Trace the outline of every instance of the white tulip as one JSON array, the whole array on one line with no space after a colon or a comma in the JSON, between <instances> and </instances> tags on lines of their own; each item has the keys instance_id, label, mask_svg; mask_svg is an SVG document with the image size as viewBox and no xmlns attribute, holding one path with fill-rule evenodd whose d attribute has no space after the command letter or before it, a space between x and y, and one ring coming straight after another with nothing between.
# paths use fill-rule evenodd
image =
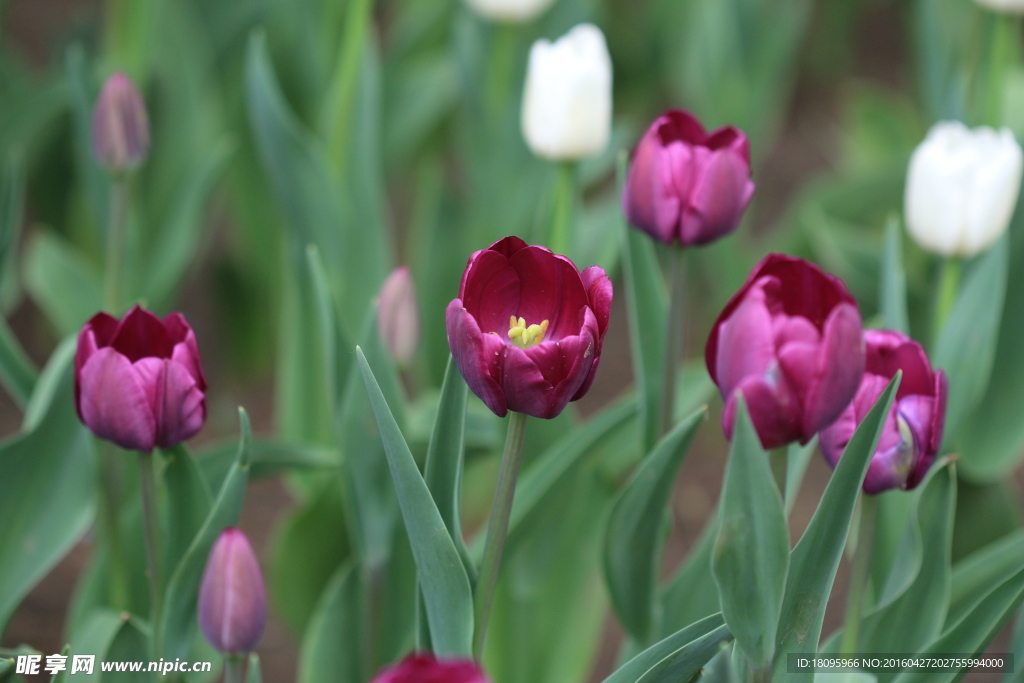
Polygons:
<instances>
[{"instance_id":1,"label":"white tulip","mask_svg":"<svg viewBox=\"0 0 1024 683\"><path fill-rule=\"evenodd\" d=\"M538 16L551 6L555 0L466 0L467 4L476 12L488 20L504 22L526 22Z\"/></svg>"},{"instance_id":2,"label":"white tulip","mask_svg":"<svg viewBox=\"0 0 1024 683\"><path fill-rule=\"evenodd\" d=\"M940 122L933 127L911 156L905 188L905 219L909 234L925 249L947 256L971 256L991 247L1007 228L1016 206L1024 164L1024 153L1009 129L1004 128L998 132L986 126L971 130L959 122Z\"/></svg>"},{"instance_id":3,"label":"white tulip","mask_svg":"<svg viewBox=\"0 0 1024 683\"><path fill-rule=\"evenodd\" d=\"M978 4L988 9L998 12L1020 14L1024 14L1024 0L976 0Z\"/></svg>"},{"instance_id":4,"label":"white tulip","mask_svg":"<svg viewBox=\"0 0 1024 683\"><path fill-rule=\"evenodd\" d=\"M574 160L600 153L607 145L610 134L612 106L612 66L605 39L600 29L591 24L580 24L553 43L544 39L536 41L531 49L522 107L522 131L528 145L535 155L554 160Z\"/></svg>"}]
</instances>

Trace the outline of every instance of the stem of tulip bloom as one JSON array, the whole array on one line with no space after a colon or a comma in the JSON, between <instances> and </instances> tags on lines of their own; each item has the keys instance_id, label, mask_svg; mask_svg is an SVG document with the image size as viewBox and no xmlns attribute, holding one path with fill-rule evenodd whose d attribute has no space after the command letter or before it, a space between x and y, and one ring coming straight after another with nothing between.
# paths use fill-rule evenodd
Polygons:
<instances>
[{"instance_id":1,"label":"stem of tulip bloom","mask_svg":"<svg viewBox=\"0 0 1024 683\"><path fill-rule=\"evenodd\" d=\"M105 307L110 314L117 315L119 311L120 301L120 281L121 259L124 248L125 229L128 207L128 184L127 177L123 174L113 178L111 186L110 215L106 244L105 271Z\"/></svg>"},{"instance_id":2,"label":"stem of tulip bloom","mask_svg":"<svg viewBox=\"0 0 1024 683\"><path fill-rule=\"evenodd\" d=\"M781 496L785 501L786 495L786 489L788 470L788 446L783 446L772 450L769 455L772 472Z\"/></svg>"},{"instance_id":3,"label":"stem of tulip bloom","mask_svg":"<svg viewBox=\"0 0 1024 683\"><path fill-rule=\"evenodd\" d=\"M946 258L943 263L937 284L933 324L933 343L939 338L945 326L953 307L958 289L961 276L961 260L954 256Z\"/></svg>"},{"instance_id":4,"label":"stem of tulip bloom","mask_svg":"<svg viewBox=\"0 0 1024 683\"><path fill-rule=\"evenodd\" d=\"M504 452L502 457L480 570L474 603L475 627L473 642L473 655L477 661L481 660L486 640L489 616L492 605L504 546L506 538L524 442L527 415L511 411Z\"/></svg>"},{"instance_id":5,"label":"stem of tulip bloom","mask_svg":"<svg viewBox=\"0 0 1024 683\"><path fill-rule=\"evenodd\" d=\"M227 655L224 661L224 674L223 683L243 683L244 679L244 658L236 655Z\"/></svg>"},{"instance_id":6,"label":"stem of tulip bloom","mask_svg":"<svg viewBox=\"0 0 1024 683\"><path fill-rule=\"evenodd\" d=\"M564 254L569 246L575 199L575 163L570 161L559 162L556 172L553 219L550 236L548 240L548 247L556 254Z\"/></svg>"},{"instance_id":7,"label":"stem of tulip bloom","mask_svg":"<svg viewBox=\"0 0 1024 683\"><path fill-rule=\"evenodd\" d=\"M152 647L154 660L160 656L160 643L159 625L162 612L162 590L158 542L159 538L156 514L156 484L154 472L153 457L151 453L139 452L140 474L140 483L144 523L144 533L147 558L147 569L150 591L150 619L152 634Z\"/></svg>"},{"instance_id":8,"label":"stem of tulip bloom","mask_svg":"<svg viewBox=\"0 0 1024 683\"><path fill-rule=\"evenodd\" d=\"M359 71L370 23L374 0L354 0L349 3L344 23L344 30L336 65L327 95L327 105L324 110L325 115L322 121L328 143L328 151L336 169L345 172L348 159L348 150L352 132L352 113L359 76Z\"/></svg>"},{"instance_id":9,"label":"stem of tulip bloom","mask_svg":"<svg viewBox=\"0 0 1024 683\"><path fill-rule=\"evenodd\" d=\"M684 336L684 322L686 311L686 259L688 250L681 247L670 247L670 305L667 323L662 377L663 379L659 423L659 436L668 432L673 423L676 388L676 372L680 357L683 356Z\"/></svg>"},{"instance_id":10,"label":"stem of tulip bloom","mask_svg":"<svg viewBox=\"0 0 1024 683\"><path fill-rule=\"evenodd\" d=\"M877 502L874 497L862 493L858 535L854 553L853 566L849 584L847 604L843 631L839 651L842 655L856 653L864 596L864 590L869 574L870 560L874 535L877 507Z\"/></svg>"}]
</instances>

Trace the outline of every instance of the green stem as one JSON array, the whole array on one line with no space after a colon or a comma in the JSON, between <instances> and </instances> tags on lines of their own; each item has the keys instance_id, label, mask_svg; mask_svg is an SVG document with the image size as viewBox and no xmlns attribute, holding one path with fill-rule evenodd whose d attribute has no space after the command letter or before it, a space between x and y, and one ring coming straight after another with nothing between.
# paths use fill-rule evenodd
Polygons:
<instances>
[{"instance_id":1,"label":"green stem","mask_svg":"<svg viewBox=\"0 0 1024 683\"><path fill-rule=\"evenodd\" d=\"M663 366L662 371L662 389L659 425L659 436L668 432L673 423L677 368L680 356L686 357L683 352L684 342L684 326L686 310L686 249L671 247L670 252L670 305L667 323Z\"/></svg>"},{"instance_id":2,"label":"green stem","mask_svg":"<svg viewBox=\"0 0 1024 683\"><path fill-rule=\"evenodd\" d=\"M156 513L156 484L154 470L153 457L151 453L139 452L141 498L143 511L145 544L147 560L147 572L150 590L150 624L152 632L152 647L154 660L160 656L160 640L159 627L162 611L162 589L159 553L159 534Z\"/></svg>"},{"instance_id":3,"label":"green stem","mask_svg":"<svg viewBox=\"0 0 1024 683\"><path fill-rule=\"evenodd\" d=\"M124 249L125 235L128 207L128 181L126 176L121 175L112 179L111 187L110 218L106 242L105 284L105 306L108 312L114 315L118 315L120 306L122 257Z\"/></svg>"},{"instance_id":4,"label":"green stem","mask_svg":"<svg viewBox=\"0 0 1024 683\"><path fill-rule=\"evenodd\" d=\"M859 629L864 599L864 590L868 579L875 526L877 503L875 497L861 494L861 512L857 542L854 551L853 566L849 584L846 612L842 637L839 650L840 654L855 654L858 641Z\"/></svg>"},{"instance_id":5,"label":"green stem","mask_svg":"<svg viewBox=\"0 0 1024 683\"><path fill-rule=\"evenodd\" d=\"M351 138L352 114L359 75L359 68L371 20L373 0L350 0L348 8L337 63L328 93L323 122L330 155L337 169L344 170L347 164L348 147Z\"/></svg>"},{"instance_id":6,"label":"green stem","mask_svg":"<svg viewBox=\"0 0 1024 683\"><path fill-rule=\"evenodd\" d=\"M224 683L243 683L244 679L244 658L239 656L227 655L224 661Z\"/></svg>"},{"instance_id":7,"label":"green stem","mask_svg":"<svg viewBox=\"0 0 1024 683\"><path fill-rule=\"evenodd\" d=\"M478 661L482 658L487 632L489 616L492 605L504 546L506 538L524 442L527 415L511 411L504 452L502 457L483 555L475 599L475 629L473 645L473 655Z\"/></svg>"},{"instance_id":8,"label":"green stem","mask_svg":"<svg viewBox=\"0 0 1024 683\"><path fill-rule=\"evenodd\" d=\"M770 459L772 472L781 495L785 500L788 470L788 446L783 446L772 450L769 455Z\"/></svg>"},{"instance_id":9,"label":"green stem","mask_svg":"<svg viewBox=\"0 0 1024 683\"><path fill-rule=\"evenodd\" d=\"M988 43L987 70L984 86L984 103L981 116L982 123L993 126L999 126L1002 121L1003 94L1007 71L1014 58L1015 38L1020 33L1020 18L1002 13L995 13L992 18L993 23Z\"/></svg>"},{"instance_id":10,"label":"green stem","mask_svg":"<svg viewBox=\"0 0 1024 683\"><path fill-rule=\"evenodd\" d=\"M960 259L954 256L945 259L942 265L937 284L933 325L933 339L937 340L945 326L954 305L961 276L962 264Z\"/></svg>"},{"instance_id":11,"label":"green stem","mask_svg":"<svg viewBox=\"0 0 1024 683\"><path fill-rule=\"evenodd\" d=\"M575 198L575 162L566 161L559 163L556 171L553 218L548 246L555 254L565 254L569 245Z\"/></svg>"},{"instance_id":12,"label":"green stem","mask_svg":"<svg viewBox=\"0 0 1024 683\"><path fill-rule=\"evenodd\" d=\"M764 667L755 667L751 664L751 679L752 683L772 683L772 669L771 664Z\"/></svg>"},{"instance_id":13,"label":"green stem","mask_svg":"<svg viewBox=\"0 0 1024 683\"><path fill-rule=\"evenodd\" d=\"M487 70L487 79L485 85L485 93L488 118L496 128L502 124L502 116L509 111L509 101L512 90L512 82L516 59L516 42L518 31L515 25L503 22L492 25L493 35L491 54Z\"/></svg>"},{"instance_id":14,"label":"green stem","mask_svg":"<svg viewBox=\"0 0 1024 683\"><path fill-rule=\"evenodd\" d=\"M109 567L109 584L111 604L116 610L127 610L129 606L128 585L128 573L125 566L119 524L120 511L119 474L121 455L111 443L96 438L96 443L99 460L101 495L99 503L99 517L107 547Z\"/></svg>"}]
</instances>

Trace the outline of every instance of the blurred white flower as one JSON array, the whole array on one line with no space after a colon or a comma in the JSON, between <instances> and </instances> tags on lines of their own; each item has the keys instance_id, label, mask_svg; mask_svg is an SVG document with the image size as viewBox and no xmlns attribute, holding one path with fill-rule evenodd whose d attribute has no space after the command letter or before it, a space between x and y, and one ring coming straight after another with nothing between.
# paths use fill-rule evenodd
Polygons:
<instances>
[{"instance_id":1,"label":"blurred white flower","mask_svg":"<svg viewBox=\"0 0 1024 683\"><path fill-rule=\"evenodd\" d=\"M978 4L993 11L1009 13L1024 14L1024 0L976 0Z\"/></svg>"},{"instance_id":2,"label":"blurred white flower","mask_svg":"<svg viewBox=\"0 0 1024 683\"><path fill-rule=\"evenodd\" d=\"M944 255L972 256L990 247L1007 228L1016 206L1024 164L1024 156L1020 146L1009 129L994 130L988 127L970 129L960 122L940 122L933 127L911 156L905 188L905 219L909 234L925 249Z\"/></svg>"},{"instance_id":3,"label":"blurred white flower","mask_svg":"<svg viewBox=\"0 0 1024 683\"><path fill-rule=\"evenodd\" d=\"M555 0L465 0L469 7L485 18L492 21L513 22L526 22L538 16L551 6Z\"/></svg>"},{"instance_id":4,"label":"blurred white flower","mask_svg":"<svg viewBox=\"0 0 1024 683\"><path fill-rule=\"evenodd\" d=\"M599 28L591 24L580 24L553 43L543 39L536 41L531 48L522 107L522 130L527 143L535 155L554 160L574 160L600 153L607 145L610 134L612 106L612 66L604 36Z\"/></svg>"},{"instance_id":5,"label":"blurred white flower","mask_svg":"<svg viewBox=\"0 0 1024 683\"><path fill-rule=\"evenodd\" d=\"M378 330L383 343L395 361L401 366L407 365L417 350L420 338L420 316L417 303L414 284L409 269L404 265L393 270L382 286L378 298Z\"/></svg>"}]
</instances>

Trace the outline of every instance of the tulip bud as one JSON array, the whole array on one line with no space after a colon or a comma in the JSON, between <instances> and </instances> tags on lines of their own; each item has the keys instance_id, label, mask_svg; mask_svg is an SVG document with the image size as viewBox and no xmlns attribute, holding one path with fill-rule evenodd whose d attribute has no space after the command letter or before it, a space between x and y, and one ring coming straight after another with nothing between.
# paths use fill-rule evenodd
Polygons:
<instances>
[{"instance_id":1,"label":"tulip bud","mask_svg":"<svg viewBox=\"0 0 1024 683\"><path fill-rule=\"evenodd\" d=\"M99 437L113 442L126 449L150 452L155 447L168 449L196 434L204 424L206 415L205 391L207 387L195 334L182 315L175 312L162 319L136 305L120 321L105 313L99 313L87 322L79 334L75 362L75 405L81 421Z\"/></svg>"},{"instance_id":2,"label":"tulip bud","mask_svg":"<svg viewBox=\"0 0 1024 683\"><path fill-rule=\"evenodd\" d=\"M542 246L530 246L513 235L471 255L459 289L459 295L446 309L446 326L451 354L471 390L500 418L510 410L541 418L556 418L570 401L578 400L588 391L598 368L604 336L608 328L613 292L612 283L603 269L595 265L581 272L569 258L557 255Z\"/></svg>"},{"instance_id":3,"label":"tulip bud","mask_svg":"<svg viewBox=\"0 0 1024 683\"><path fill-rule=\"evenodd\" d=\"M892 489L913 489L922 481L939 453L943 435L948 387L946 375L942 370L933 370L928 357L921 345L900 332L885 330L866 330L865 334L866 358L865 372L855 397L836 422L821 432L820 445L825 458L834 468L855 431L897 372L903 370L903 375L889 416L885 421L876 451L872 458L863 487L865 493L876 494Z\"/></svg>"},{"instance_id":4,"label":"tulip bud","mask_svg":"<svg viewBox=\"0 0 1024 683\"><path fill-rule=\"evenodd\" d=\"M1004 128L998 132L988 127L969 129L960 122L941 122L932 127L924 141L915 150L910 160L905 189L905 220L909 234L925 249L947 256L972 256L990 247L1006 231L1015 208L1024 167L1024 153L1009 129Z\"/></svg>"},{"instance_id":5,"label":"tulip bud","mask_svg":"<svg viewBox=\"0 0 1024 683\"><path fill-rule=\"evenodd\" d=\"M411 655L398 664L383 670L373 679L373 683L489 683L488 677L473 660L451 659L438 659L432 654Z\"/></svg>"},{"instance_id":6,"label":"tulip bud","mask_svg":"<svg viewBox=\"0 0 1024 683\"><path fill-rule=\"evenodd\" d=\"M708 243L736 230L754 191L754 184L751 180L749 144L743 132L731 126L705 132L703 125L690 113L680 110L669 110L652 123L636 147L622 197L623 211L631 224L667 245L678 241L683 247Z\"/></svg>"},{"instance_id":7,"label":"tulip bud","mask_svg":"<svg viewBox=\"0 0 1024 683\"><path fill-rule=\"evenodd\" d=\"M211 550L203 576L198 599L198 619L203 632L209 643L220 653L234 655L244 654L254 650L262 635L266 621L266 591L259 563L245 534L237 528L227 528L221 534Z\"/></svg>"},{"instance_id":8,"label":"tulip bud","mask_svg":"<svg viewBox=\"0 0 1024 683\"><path fill-rule=\"evenodd\" d=\"M395 269L386 280L380 291L378 299L378 330L385 346L391 355L399 365L405 365L411 360L418 346L420 334L420 321L413 280L407 267L402 266Z\"/></svg>"},{"instance_id":9,"label":"tulip bud","mask_svg":"<svg viewBox=\"0 0 1024 683\"><path fill-rule=\"evenodd\" d=\"M865 360L861 318L856 302L839 279L823 273L817 266L798 258L772 253L756 266L744 285L728 303L712 329L706 348L706 365L711 376L720 389L725 405L722 418L724 432L731 439L737 392L742 392L763 447L770 450L795 441L808 442L818 431L835 421L854 397L864 372Z\"/></svg>"},{"instance_id":10,"label":"tulip bud","mask_svg":"<svg viewBox=\"0 0 1024 683\"><path fill-rule=\"evenodd\" d=\"M150 135L147 111L142 96L127 75L122 72L116 72L104 84L93 113L92 130L92 141L94 153L98 163L112 173L121 173L134 169L146 158L150 143Z\"/></svg>"},{"instance_id":11,"label":"tulip bud","mask_svg":"<svg viewBox=\"0 0 1024 683\"><path fill-rule=\"evenodd\" d=\"M489 20L499 22L512 22L516 23L529 21L537 17L550 7L554 0L465 0L468 6L483 17Z\"/></svg>"},{"instance_id":12,"label":"tulip bud","mask_svg":"<svg viewBox=\"0 0 1024 683\"><path fill-rule=\"evenodd\" d=\"M553 160L575 160L600 153L607 145L610 134L612 106L612 67L604 36L599 28L591 24L580 24L553 43L543 39L536 41L531 48L522 107L522 127L524 138L535 155Z\"/></svg>"},{"instance_id":13,"label":"tulip bud","mask_svg":"<svg viewBox=\"0 0 1024 683\"><path fill-rule=\"evenodd\" d=\"M993 11L1010 14L1024 14L1024 0L976 0L978 5Z\"/></svg>"}]
</instances>

